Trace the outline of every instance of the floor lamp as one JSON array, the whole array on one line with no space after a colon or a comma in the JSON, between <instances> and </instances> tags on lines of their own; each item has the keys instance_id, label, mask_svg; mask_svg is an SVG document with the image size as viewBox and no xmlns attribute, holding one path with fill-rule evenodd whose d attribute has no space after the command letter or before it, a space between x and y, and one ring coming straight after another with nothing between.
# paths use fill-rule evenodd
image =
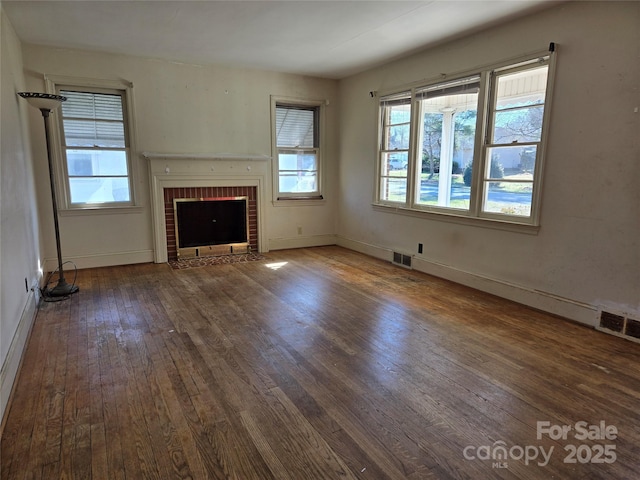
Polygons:
<instances>
[{"instance_id":1,"label":"floor lamp","mask_svg":"<svg viewBox=\"0 0 640 480\"><path fill-rule=\"evenodd\" d=\"M56 286L46 292L49 296L58 297L68 296L80 290L75 284L68 284L64 277L59 228L57 203L51 151L50 130L49 124L51 111L59 107L63 101L68 99L63 96L43 93L31 92L19 92L18 95L27 100L29 104L39 109L42 114L44 122L51 192L58 262L58 281Z\"/></svg>"}]
</instances>

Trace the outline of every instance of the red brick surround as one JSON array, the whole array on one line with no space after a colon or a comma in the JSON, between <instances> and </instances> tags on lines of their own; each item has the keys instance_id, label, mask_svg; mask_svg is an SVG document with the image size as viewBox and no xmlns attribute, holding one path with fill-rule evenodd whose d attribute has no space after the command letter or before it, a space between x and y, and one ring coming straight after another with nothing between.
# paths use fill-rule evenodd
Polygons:
<instances>
[{"instance_id":1,"label":"red brick surround","mask_svg":"<svg viewBox=\"0 0 640 480\"><path fill-rule=\"evenodd\" d=\"M174 209L173 202L174 198L213 198L246 196L249 200L249 243L252 251L258 252L257 203L257 196L256 187L186 187L184 188L164 188L164 199L167 245L168 260L173 260L177 259L177 251L175 231Z\"/></svg>"}]
</instances>

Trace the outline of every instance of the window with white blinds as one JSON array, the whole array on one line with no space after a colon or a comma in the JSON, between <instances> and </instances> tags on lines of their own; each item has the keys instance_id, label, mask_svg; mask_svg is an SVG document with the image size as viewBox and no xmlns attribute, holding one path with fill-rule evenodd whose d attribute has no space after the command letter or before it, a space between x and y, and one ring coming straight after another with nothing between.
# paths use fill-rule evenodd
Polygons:
<instances>
[{"instance_id":1,"label":"window with white blinds","mask_svg":"<svg viewBox=\"0 0 640 480\"><path fill-rule=\"evenodd\" d=\"M320 187L320 130L319 126L320 106L276 103L275 108L275 123L274 128L275 146L277 150L277 177L276 181L277 199L321 198Z\"/></svg>"},{"instance_id":2,"label":"window with white blinds","mask_svg":"<svg viewBox=\"0 0 640 480\"><path fill-rule=\"evenodd\" d=\"M61 106L61 139L65 162L65 175L67 182L67 202L70 207L127 205L132 203L131 181L130 148L126 118L126 96L124 91L97 92L71 88L60 88L59 93L68 99Z\"/></svg>"}]
</instances>

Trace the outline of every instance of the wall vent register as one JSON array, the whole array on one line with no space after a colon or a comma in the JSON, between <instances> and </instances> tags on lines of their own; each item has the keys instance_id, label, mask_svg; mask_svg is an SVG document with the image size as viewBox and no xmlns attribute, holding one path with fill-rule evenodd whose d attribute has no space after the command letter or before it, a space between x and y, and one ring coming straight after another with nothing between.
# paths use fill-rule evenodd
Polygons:
<instances>
[{"instance_id":1,"label":"wall vent register","mask_svg":"<svg viewBox=\"0 0 640 480\"><path fill-rule=\"evenodd\" d=\"M605 311L600 312L600 321L596 328L598 330L631 340L640 343L640 321L627 316Z\"/></svg>"},{"instance_id":2,"label":"wall vent register","mask_svg":"<svg viewBox=\"0 0 640 480\"><path fill-rule=\"evenodd\" d=\"M393 255L392 263L405 268L411 269L412 267L412 256L396 252L394 250Z\"/></svg>"}]
</instances>

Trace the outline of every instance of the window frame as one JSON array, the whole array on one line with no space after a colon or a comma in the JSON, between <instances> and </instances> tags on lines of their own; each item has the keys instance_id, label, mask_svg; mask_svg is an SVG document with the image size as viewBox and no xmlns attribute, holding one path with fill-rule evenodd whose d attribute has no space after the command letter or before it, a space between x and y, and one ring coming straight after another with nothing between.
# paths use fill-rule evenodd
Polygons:
<instances>
[{"instance_id":1,"label":"window frame","mask_svg":"<svg viewBox=\"0 0 640 480\"><path fill-rule=\"evenodd\" d=\"M547 82L545 88L545 100L543 104L543 111L540 140L534 141L511 143L512 146L536 145L536 152L534 174L532 179L531 214L527 217L508 215L483 210L483 199L479 197L478 208L482 217L499 220L505 217L512 218L530 218L528 224L539 226L541 194L542 170L546 148L546 141L549 122L549 115L551 99L550 92L553 84L551 75L553 52L547 52L543 57L549 57L544 63L547 67ZM484 161L482 170L478 172L479 182L490 183L491 177L485 178L485 173L488 169L486 164L492 161L488 158L487 149L509 145L505 143L497 143L491 131L498 111L497 105L498 80L500 76L533 69L543 64L535 59L529 59L521 62L494 69L490 72L489 85L486 128L484 134L481 154ZM486 193L488 189L483 189L482 194ZM509 181L504 179L500 181Z\"/></svg>"},{"instance_id":2,"label":"window frame","mask_svg":"<svg viewBox=\"0 0 640 480\"><path fill-rule=\"evenodd\" d=\"M298 98L275 96L271 96L271 117L272 157L272 188L274 205L316 205L324 202L324 176L325 128L325 108L326 102L321 100L307 100ZM288 107L314 110L314 130L316 138L314 147L303 147L299 149L288 147L278 147L277 143L276 120L276 111L278 107ZM316 177L317 187L314 192L280 192L280 172L279 155L281 151L305 151L314 150L316 157Z\"/></svg>"},{"instance_id":3,"label":"window frame","mask_svg":"<svg viewBox=\"0 0 640 480\"><path fill-rule=\"evenodd\" d=\"M66 148L62 123L62 108L58 108L51 117L53 122L52 129L53 158L56 177L56 188L59 193L59 209L65 213L102 212L107 213L117 211L134 211L139 209L137 189L137 163L134 159L137 153L133 90L133 83L117 80L79 78L62 76L46 75L44 79L48 93L60 94L60 90L72 90L82 92L101 94L119 94L123 100L123 119L125 135L125 147L130 197L128 201L119 201L100 203L72 203L67 165Z\"/></svg>"},{"instance_id":4,"label":"window frame","mask_svg":"<svg viewBox=\"0 0 640 480\"><path fill-rule=\"evenodd\" d=\"M383 108L379 108L379 115L378 126L379 130L378 139L377 171L376 178L376 198L380 198L381 193L385 187L383 185L384 179L388 179L393 178L383 164L391 161L386 158L393 152L406 153L407 157L407 169L404 177L399 177L405 179L406 185L404 202L389 200L384 201L389 204L396 205L407 203L410 194L412 173L414 167L411 160L414 155L414 124L413 117L415 109L413 99L413 94L412 90L405 90L383 96L380 102L385 102L388 106L405 105L409 105L409 122L393 123L386 121L390 117ZM409 128L408 148L396 149L389 148L388 139L386 135L387 128L391 128L407 124Z\"/></svg>"},{"instance_id":5,"label":"window frame","mask_svg":"<svg viewBox=\"0 0 640 480\"><path fill-rule=\"evenodd\" d=\"M485 103L483 96L486 80L482 73L474 73L452 77L415 88L415 105L416 155L423 150L418 145L422 138L422 119L425 113L423 109L422 100L428 100L423 96L429 91L456 89L461 92L457 94L464 94L469 86L478 85L478 97L476 105L477 109L474 139L474 165L476 162L476 153L481 143L477 132L483 127L482 114ZM412 205L418 210L456 215L460 214L470 216L469 212L473 212L476 204L475 196L470 194L469 206L466 210L420 202L419 198L421 189L417 187L420 182L420 178L422 174L421 160L416 157L414 174L411 193ZM452 117L452 127L456 127ZM436 86L442 87L436 90ZM442 158L439 162L442 166Z\"/></svg>"},{"instance_id":6,"label":"window frame","mask_svg":"<svg viewBox=\"0 0 640 480\"><path fill-rule=\"evenodd\" d=\"M548 50L535 52L506 60L472 70L447 75L406 85L380 93L377 111L377 152L375 174L375 184L373 205L376 209L425 218L432 218L459 223L494 227L503 229L535 233L540 225L540 213L542 182L548 134L555 73L556 51L555 44ZM530 216L526 216L483 211L483 200L485 193L484 174L487 163L485 150L491 146L490 141L497 85L495 77L517 69L524 70L538 66L541 59L545 59L544 64L548 66L541 136L536 153ZM432 86L469 78L475 76L480 76L480 89L478 93L478 104L470 194L468 210L418 203L421 160L418 153L422 151L419 144L421 123L420 101L416 96L416 92L423 91ZM382 167L381 163L382 147L384 142L382 120L384 115L383 99L411 91L411 120L407 193L404 202L389 201L381 198Z\"/></svg>"}]
</instances>

